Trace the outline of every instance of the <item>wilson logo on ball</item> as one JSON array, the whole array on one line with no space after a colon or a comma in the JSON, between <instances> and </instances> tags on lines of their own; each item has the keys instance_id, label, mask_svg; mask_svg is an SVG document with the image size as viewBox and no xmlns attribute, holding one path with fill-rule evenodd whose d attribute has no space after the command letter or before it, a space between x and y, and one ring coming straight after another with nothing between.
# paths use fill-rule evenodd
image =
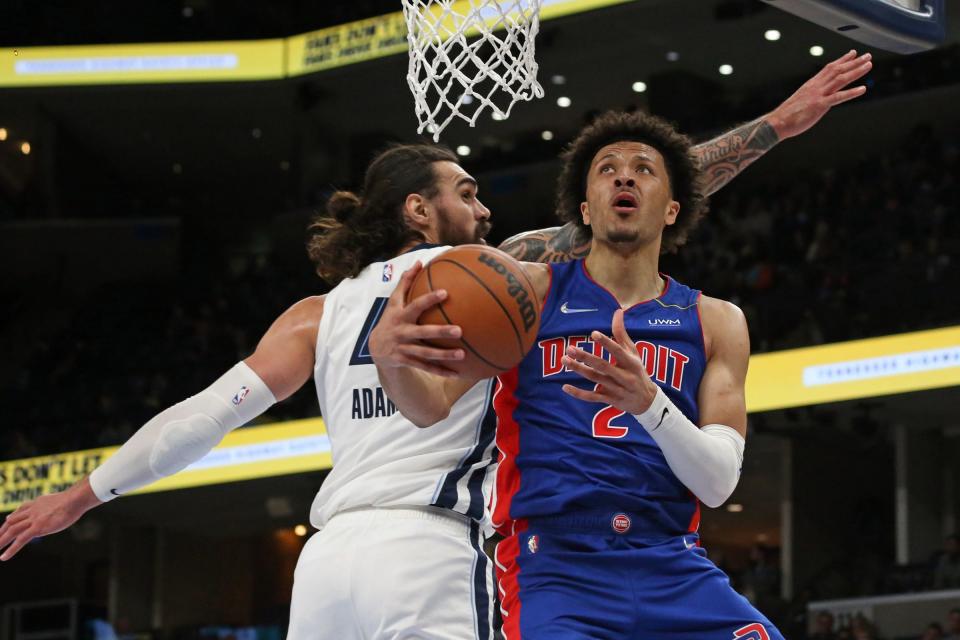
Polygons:
<instances>
[{"instance_id":1,"label":"wilson logo on ball","mask_svg":"<svg viewBox=\"0 0 960 640\"><path fill-rule=\"evenodd\" d=\"M504 264L491 255L482 253L477 256L480 262L492 268L499 274L506 278L508 284L507 293L515 299L519 307L525 330L529 331L537 321L537 311L524 286L516 276L509 272Z\"/></svg>"}]
</instances>

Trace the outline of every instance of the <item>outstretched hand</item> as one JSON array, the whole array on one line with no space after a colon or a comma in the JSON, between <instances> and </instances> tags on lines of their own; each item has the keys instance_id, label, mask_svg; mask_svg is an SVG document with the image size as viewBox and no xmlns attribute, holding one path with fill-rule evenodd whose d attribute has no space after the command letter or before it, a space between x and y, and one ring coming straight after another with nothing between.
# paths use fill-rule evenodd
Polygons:
<instances>
[{"instance_id":1,"label":"outstretched hand","mask_svg":"<svg viewBox=\"0 0 960 640\"><path fill-rule=\"evenodd\" d=\"M592 332L590 339L604 348L613 357L611 362L579 348L569 347L562 360L563 364L595 384L595 390L589 391L567 384L562 387L567 394L584 401L608 404L628 413L638 415L644 413L651 405L657 394L657 386L651 379L639 354L624 325L624 310L618 309L613 316L612 331L613 339L597 331Z\"/></svg>"},{"instance_id":2,"label":"outstretched hand","mask_svg":"<svg viewBox=\"0 0 960 640\"><path fill-rule=\"evenodd\" d=\"M841 57L829 63L766 117L767 122L772 126L781 140L799 135L812 127L833 107L863 95L867 89L864 85L843 89L867 74L872 68L872 56L869 52L858 57L856 50L852 50Z\"/></svg>"},{"instance_id":3,"label":"outstretched hand","mask_svg":"<svg viewBox=\"0 0 960 640\"><path fill-rule=\"evenodd\" d=\"M375 363L382 368L414 367L443 377L456 377L458 373L443 363L464 360L464 350L433 347L425 344L425 340L461 337L461 327L454 325L421 325L416 323L424 311L442 302L447 296L446 290L438 289L422 295L407 303L406 298L415 277L422 269L422 265L418 260L411 268L405 271L388 301L381 317L369 338L369 349Z\"/></svg>"},{"instance_id":4,"label":"outstretched hand","mask_svg":"<svg viewBox=\"0 0 960 640\"><path fill-rule=\"evenodd\" d=\"M0 560L7 561L17 554L25 545L35 538L59 532L74 524L86 511L100 503L89 486L89 481L86 478L65 491L39 497L35 500L24 503L6 518L0 528Z\"/></svg>"}]
</instances>

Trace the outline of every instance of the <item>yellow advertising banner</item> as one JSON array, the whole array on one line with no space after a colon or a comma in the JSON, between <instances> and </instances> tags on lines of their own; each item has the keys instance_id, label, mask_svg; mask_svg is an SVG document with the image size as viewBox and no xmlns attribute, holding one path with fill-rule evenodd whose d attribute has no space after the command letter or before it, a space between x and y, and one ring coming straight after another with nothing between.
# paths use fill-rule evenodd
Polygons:
<instances>
[{"instance_id":1,"label":"yellow advertising banner","mask_svg":"<svg viewBox=\"0 0 960 640\"><path fill-rule=\"evenodd\" d=\"M755 355L751 359L746 391L748 412L757 412L960 385L960 326ZM147 493L333 468L330 442L322 419L314 418L245 428L230 433L221 444L202 459L181 472L153 484L135 493ZM111 447L0 462L0 512L13 510L24 501L67 488L112 455L118 447Z\"/></svg>"},{"instance_id":2,"label":"yellow advertising banner","mask_svg":"<svg viewBox=\"0 0 960 640\"><path fill-rule=\"evenodd\" d=\"M388 14L281 39L240 41L8 48L0 50L0 87L61 86L102 84L240 81L276 79L307 74L401 53L407 50L407 31L403 13L399 11ZM540 15L542 21L633 1L629 0L544 0ZM465 14L470 8L470 0L459 0L446 15L443 23L449 27L455 22L449 17L454 13ZM487 11L488 23L495 24L503 19L497 13Z\"/></svg>"},{"instance_id":3,"label":"yellow advertising banner","mask_svg":"<svg viewBox=\"0 0 960 640\"><path fill-rule=\"evenodd\" d=\"M748 411L755 412L901 393L960 385L960 326L755 355L751 357L746 390Z\"/></svg>"},{"instance_id":4,"label":"yellow advertising banner","mask_svg":"<svg viewBox=\"0 0 960 640\"><path fill-rule=\"evenodd\" d=\"M328 469L332 467L330 444L322 419L314 418L245 428L232 432L209 454L186 469L134 493L146 493ZM114 453L118 446L0 462L0 512L11 511L25 501L65 489L90 472Z\"/></svg>"},{"instance_id":5,"label":"yellow advertising banner","mask_svg":"<svg viewBox=\"0 0 960 640\"><path fill-rule=\"evenodd\" d=\"M6 48L0 50L0 86L9 87L142 83L237 81L283 78L285 69L285 42L281 38L272 40L205 42L48 47Z\"/></svg>"}]
</instances>

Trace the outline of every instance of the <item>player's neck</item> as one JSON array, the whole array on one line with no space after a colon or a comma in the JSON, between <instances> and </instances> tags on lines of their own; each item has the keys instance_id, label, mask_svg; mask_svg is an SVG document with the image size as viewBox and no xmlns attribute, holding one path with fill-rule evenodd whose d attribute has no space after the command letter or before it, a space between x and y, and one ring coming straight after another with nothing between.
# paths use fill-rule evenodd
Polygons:
<instances>
[{"instance_id":1,"label":"player's neck","mask_svg":"<svg viewBox=\"0 0 960 640\"><path fill-rule=\"evenodd\" d=\"M586 259L586 267L591 277L599 284L611 292L622 306L626 308L638 303L658 297L662 292L665 283L658 273L659 255L659 244L653 245L627 251L620 247L606 243L594 241L590 253Z\"/></svg>"}]
</instances>

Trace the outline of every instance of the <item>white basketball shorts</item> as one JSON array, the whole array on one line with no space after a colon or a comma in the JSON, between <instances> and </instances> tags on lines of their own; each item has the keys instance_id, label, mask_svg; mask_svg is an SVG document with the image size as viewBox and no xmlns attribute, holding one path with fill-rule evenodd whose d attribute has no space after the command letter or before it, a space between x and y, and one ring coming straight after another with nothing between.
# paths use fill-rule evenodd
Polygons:
<instances>
[{"instance_id":1,"label":"white basketball shorts","mask_svg":"<svg viewBox=\"0 0 960 640\"><path fill-rule=\"evenodd\" d=\"M371 508L337 514L305 544L295 571L288 640L493 640L493 581L491 563L483 551L479 526L464 516L436 507L414 508Z\"/></svg>"}]
</instances>

